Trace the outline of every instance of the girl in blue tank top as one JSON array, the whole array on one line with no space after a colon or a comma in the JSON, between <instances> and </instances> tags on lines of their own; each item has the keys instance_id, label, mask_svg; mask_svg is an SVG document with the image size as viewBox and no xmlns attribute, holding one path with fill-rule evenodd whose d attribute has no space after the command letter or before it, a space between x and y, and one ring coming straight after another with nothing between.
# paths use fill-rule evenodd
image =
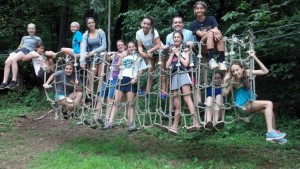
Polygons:
<instances>
[{"instance_id":1,"label":"girl in blue tank top","mask_svg":"<svg viewBox=\"0 0 300 169\"><path fill-rule=\"evenodd\" d=\"M240 62L233 62L230 68L230 72L227 72L224 78L224 83L222 90L222 95L227 95L230 91L232 84L235 91L234 96L235 94L235 102L236 106L241 107L247 112L253 111L260 112L264 113L266 120L267 127L266 140L269 141L282 144L288 142L284 138L286 134L279 131L280 130L275 130L275 119L273 111L273 102L266 100L256 100L256 99L253 93L250 89L250 83L248 77L250 74L257 75L263 75L269 72L262 62L258 59L254 52L249 52L250 57L254 59L261 69L255 70L246 69L244 65Z\"/></svg>"}]
</instances>

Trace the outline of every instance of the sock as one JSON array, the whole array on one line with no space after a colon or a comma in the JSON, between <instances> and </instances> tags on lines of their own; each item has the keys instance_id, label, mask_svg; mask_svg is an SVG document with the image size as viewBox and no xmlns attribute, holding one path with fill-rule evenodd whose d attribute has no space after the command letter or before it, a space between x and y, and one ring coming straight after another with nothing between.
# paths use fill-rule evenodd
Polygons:
<instances>
[{"instance_id":1,"label":"sock","mask_svg":"<svg viewBox=\"0 0 300 169\"><path fill-rule=\"evenodd\" d=\"M214 49L212 48L213 49L208 49L208 55L210 61L213 57L214 59Z\"/></svg>"},{"instance_id":2,"label":"sock","mask_svg":"<svg viewBox=\"0 0 300 169\"><path fill-rule=\"evenodd\" d=\"M218 60L219 62L223 62L225 60L225 56L224 51L219 51L219 56Z\"/></svg>"}]
</instances>

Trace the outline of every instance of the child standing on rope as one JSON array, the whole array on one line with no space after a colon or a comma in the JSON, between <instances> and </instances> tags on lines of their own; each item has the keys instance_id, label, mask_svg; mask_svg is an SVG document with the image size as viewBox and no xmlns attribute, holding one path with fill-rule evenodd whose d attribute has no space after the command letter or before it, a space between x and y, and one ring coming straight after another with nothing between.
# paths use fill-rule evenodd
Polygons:
<instances>
[{"instance_id":1,"label":"child standing on rope","mask_svg":"<svg viewBox=\"0 0 300 169\"><path fill-rule=\"evenodd\" d=\"M29 23L27 27L28 36L23 36L20 45L17 50L16 50L8 55L10 56L6 59L5 63L3 81L1 85L0 86L0 90L3 89L7 88L9 89L13 89L18 86L17 78L18 70L18 66L17 62L23 59L24 56L35 49L36 47L37 42L41 42L42 41L40 37L36 36L35 35L36 31L36 27L33 23ZM12 71L12 80L8 85L8 80L10 72L11 69Z\"/></svg>"},{"instance_id":2,"label":"child standing on rope","mask_svg":"<svg viewBox=\"0 0 300 169\"><path fill-rule=\"evenodd\" d=\"M171 89L172 93L174 96L173 102L175 109L175 115L173 125L169 128L168 129L171 133L177 134L178 126L180 118L180 112L182 112L181 107L179 92L179 89L181 89L183 96L183 98L188 107L189 110L192 116L193 121L193 125L187 129L192 130L200 128L200 126L197 120L196 113L191 95L191 86L192 82L190 77L188 73L186 72L188 67L190 63L190 52L188 47L183 47L184 48L184 52L181 51L182 47L183 40L183 34L179 31L174 31L173 36L174 46L172 47L172 51L166 64L166 67L171 67L172 69L171 84Z\"/></svg>"},{"instance_id":3,"label":"child standing on rope","mask_svg":"<svg viewBox=\"0 0 300 169\"><path fill-rule=\"evenodd\" d=\"M207 9L207 7L206 3L202 1L199 1L195 3L194 8L194 14L195 14L197 18L191 23L190 28L192 32L196 35L198 41L202 41L202 42L206 43L206 47L208 52L209 62L210 68L213 69L219 68L221 70L227 70L227 68L225 62L225 55L224 53L225 49L222 34L218 28L218 24L216 20L213 16L205 16L205 13ZM218 49L219 55L218 60L219 64L217 64L214 58L215 50L215 44L217 47L217 51Z\"/></svg>"},{"instance_id":4,"label":"child standing on rope","mask_svg":"<svg viewBox=\"0 0 300 169\"><path fill-rule=\"evenodd\" d=\"M267 127L266 140L269 141L278 143L283 144L287 142L287 140L283 138L287 135L285 133L281 133L280 131L275 129L275 119L273 111L273 104L271 101L263 100L256 100L254 93L250 90L250 82L248 76L252 74L253 75L263 75L268 73L268 69L264 65L257 57L254 52L249 52L250 56L257 62L260 68L259 70L254 70L246 69L244 65L240 62L233 62L230 68L230 72L227 73L224 78L224 86L225 86L222 90L222 95L227 95L230 91L231 87L228 83L232 83L232 87L235 89L234 96L234 100L237 107L239 107L247 112L255 111L264 113L266 121Z\"/></svg>"},{"instance_id":5,"label":"child standing on rope","mask_svg":"<svg viewBox=\"0 0 300 169\"><path fill-rule=\"evenodd\" d=\"M87 84L87 92L90 96L92 94L93 90L91 87L94 77L92 77L92 72L95 71L95 76L96 74L100 80L101 79L103 58L104 57L100 56L100 53L105 51L107 46L106 41L106 37L105 32L101 29L96 29L95 25L96 26L94 18L90 17L88 17L87 19L86 17L86 22L88 29L83 35L83 37L82 44L80 50L80 65L82 69L85 69L87 63L90 64L89 69ZM100 90L101 84L102 82L99 80L97 90L98 91ZM95 65L92 64L95 63Z\"/></svg>"},{"instance_id":6,"label":"child standing on rope","mask_svg":"<svg viewBox=\"0 0 300 169\"><path fill-rule=\"evenodd\" d=\"M42 42L38 42L36 48L36 50L31 52L24 56L25 57L21 60L24 62L32 60L32 61L36 76L40 78L44 79L44 72L46 72L48 74L55 72L55 64L52 58L49 58L45 57L45 47Z\"/></svg>"},{"instance_id":7,"label":"child standing on rope","mask_svg":"<svg viewBox=\"0 0 300 169\"><path fill-rule=\"evenodd\" d=\"M159 36L158 32L155 28L154 21L153 17L149 16L147 16L142 19L141 25L142 29L138 30L136 33L136 37L138 49L140 55L148 60L148 64L151 63L150 74L148 77L146 92L150 92L152 87L153 80L153 76L152 73L154 72L155 68L155 64L158 60L159 53L158 52L162 46L162 43ZM166 62L165 57L161 57L162 64L162 69L164 69L160 72L161 74L161 87L162 91L160 91L160 97L164 99L166 99L166 92L165 94L166 88L166 78L165 73L163 70L165 70L165 66ZM146 52L144 52L143 47L143 45L146 50Z\"/></svg>"},{"instance_id":8,"label":"child standing on rope","mask_svg":"<svg viewBox=\"0 0 300 169\"><path fill-rule=\"evenodd\" d=\"M121 55L118 64L122 66L121 70L120 75L123 78L119 81L119 85L117 87L115 99L115 103L112 108L111 113L108 120L103 128L104 130L112 128L113 124L113 121L118 109L118 104L120 103L124 93L126 93L127 97L127 101L129 122L129 127L127 131L132 132L137 130L135 123L134 101L135 95L136 97L137 87L137 81L139 77L142 73L144 69L148 69L143 59L135 52L136 48L135 44L132 42L128 42L128 51L127 55Z\"/></svg>"},{"instance_id":9,"label":"child standing on rope","mask_svg":"<svg viewBox=\"0 0 300 169\"><path fill-rule=\"evenodd\" d=\"M118 40L116 44L117 46L118 51L116 52L108 52L107 55L107 60L112 60L111 67L110 65L109 70L107 78L108 78L105 83L103 83L101 90L98 94L99 96L97 104L97 107L95 112L93 121L91 127L92 128L96 128L97 126L97 122L99 118L99 112L103 103L105 98L107 98L107 104L112 104L115 95L115 91L117 84L120 71L118 63L121 56L122 55L126 55L126 49L125 42L122 40ZM111 106L107 106L106 109L106 120L110 118L109 117L111 112Z\"/></svg>"},{"instance_id":10,"label":"child standing on rope","mask_svg":"<svg viewBox=\"0 0 300 169\"><path fill-rule=\"evenodd\" d=\"M54 80L55 80L56 89L55 100L59 102L59 104L64 105L65 105L68 111L71 112L75 111L76 105L78 105L82 99L82 94L83 96L82 89L82 83L73 66L73 63L69 62L67 62L64 69L56 72L52 74L44 85L43 84L44 88L50 88L49 84Z\"/></svg>"},{"instance_id":11,"label":"child standing on rope","mask_svg":"<svg viewBox=\"0 0 300 169\"><path fill-rule=\"evenodd\" d=\"M211 86L207 88L206 93L207 91L207 95L205 103L207 107L206 110L205 123L206 121L205 128L210 129L212 129L214 125L215 125L217 129L220 129L224 127L224 122L220 121L219 121L221 114L221 106L223 101L222 94L221 84L222 80L222 76L221 72L215 72L214 76L214 80L215 79L213 83L214 87ZM214 95L215 97L213 99L213 89L214 91ZM213 123L212 120L212 119L214 119Z\"/></svg>"}]
</instances>

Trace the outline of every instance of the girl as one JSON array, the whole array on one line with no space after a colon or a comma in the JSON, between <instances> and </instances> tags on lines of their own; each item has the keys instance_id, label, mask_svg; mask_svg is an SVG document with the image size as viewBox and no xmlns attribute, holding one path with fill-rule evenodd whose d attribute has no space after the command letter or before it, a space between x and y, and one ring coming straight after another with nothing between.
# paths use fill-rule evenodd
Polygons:
<instances>
[{"instance_id":1,"label":"girl","mask_svg":"<svg viewBox=\"0 0 300 169\"><path fill-rule=\"evenodd\" d=\"M175 109L175 115L173 125L169 128L168 129L171 133L177 134L179 120L180 118L181 107L180 102L180 97L178 91L180 87L181 89L183 94L184 94L183 98L187 105L192 116L193 121L193 125L187 129L190 129L188 130L196 129L200 128L195 113L196 112L194 106L190 93L191 93L191 86L192 82L188 73L182 71L186 71L190 63L190 55L189 48L185 47L184 52L181 53L181 49L183 40L183 34L179 31L174 31L173 38L174 42L174 46L173 47L166 65L168 68L172 65L172 73L176 73L171 77L171 89L173 96L174 94L173 102ZM180 66L176 65L180 62Z\"/></svg>"},{"instance_id":2,"label":"girl","mask_svg":"<svg viewBox=\"0 0 300 169\"><path fill-rule=\"evenodd\" d=\"M82 46L81 44L80 53L80 65L82 69L86 69L86 63L88 63L92 64L94 59L96 59L95 61L96 75L100 78L101 75L103 58L100 58L100 53L106 50L107 45L106 44L106 37L104 31L101 29L96 29L95 26L95 22L94 18L90 17L88 17L87 19L86 17L86 22L88 29L83 35ZM89 81L88 79L87 85L88 93L91 93L92 91L91 87L92 71L93 66L90 66L88 76ZM99 80L97 91L99 91L101 82Z\"/></svg>"},{"instance_id":3,"label":"girl","mask_svg":"<svg viewBox=\"0 0 300 169\"><path fill-rule=\"evenodd\" d=\"M239 62L235 62L231 64L230 71L226 75L224 79L225 84L221 86L227 86L222 89L222 95L227 95L230 91L230 86L228 85L228 81L233 82L233 87L235 90L235 98L234 98L236 106L241 108L247 112L251 112L251 110L259 112L263 112L265 116L267 127L266 140L276 142L282 144L288 142L284 138L286 134L279 131L275 129L275 120L273 112L273 104L271 101L263 100L254 100L256 99L254 95L250 89L250 84L248 76L251 72L254 75L263 75L268 73L268 69L264 65L257 57L254 52L249 52L250 56L257 62L260 68L259 70L252 70L246 69L244 65ZM252 97L252 103L250 101Z\"/></svg>"},{"instance_id":4,"label":"girl","mask_svg":"<svg viewBox=\"0 0 300 169\"><path fill-rule=\"evenodd\" d=\"M79 104L79 103L82 99L82 84L80 78L76 78L80 76L75 76L75 71L73 65L73 63L69 62L67 62L64 69L56 72L52 74L43 86L45 87L43 88L49 88L50 86L49 84L55 79L56 90L55 99L55 100L59 102L59 104L64 105L67 107L68 111L75 111L75 106Z\"/></svg>"},{"instance_id":5,"label":"girl","mask_svg":"<svg viewBox=\"0 0 300 169\"><path fill-rule=\"evenodd\" d=\"M208 51L209 63L211 69L215 69L218 68L221 70L227 70L227 68L225 62L225 58L224 49L225 51L224 43L222 38L222 34L218 28L218 24L213 16L205 16L205 13L207 9L207 7L206 3L202 1L199 1L195 3L194 8L194 14L195 14L197 18L191 23L190 28L192 32L196 35L198 41L201 41L205 43ZM219 63L218 65L214 59L214 48L216 44L217 48L217 49L219 53L219 57L218 58Z\"/></svg>"},{"instance_id":6,"label":"girl","mask_svg":"<svg viewBox=\"0 0 300 169\"><path fill-rule=\"evenodd\" d=\"M205 123L205 128L210 129L212 129L214 125L215 124L216 124L216 128L220 129L224 127L224 122L220 121L219 123L220 114L221 116L221 111L220 107L223 101L222 95L222 91L221 86L222 76L221 72L217 72L214 74L215 80L214 84L215 86L214 93L215 99L215 103L213 103L212 92L212 87L208 87L207 90L207 96L206 101L205 103L207 107L206 110L206 115L205 119L206 125ZM214 120L216 121L212 122L212 117L213 113L211 112L215 112ZM211 106L214 104L215 104L213 107Z\"/></svg>"},{"instance_id":7,"label":"girl","mask_svg":"<svg viewBox=\"0 0 300 169\"><path fill-rule=\"evenodd\" d=\"M40 78L44 79L44 72L45 70L47 74L52 73L55 71L55 64L52 58L47 58L44 56L45 48L42 42L38 42L36 48L36 50L29 53L30 54L25 55L23 59L21 60L24 62L32 60L32 61L36 76Z\"/></svg>"},{"instance_id":8,"label":"girl","mask_svg":"<svg viewBox=\"0 0 300 169\"><path fill-rule=\"evenodd\" d=\"M149 16L147 16L142 19L141 24L142 29L138 30L136 33L136 37L138 49L138 51L142 57L146 58L151 65L150 72L151 74L155 69L155 64L158 59L158 50L162 47L162 43L159 36L158 32L155 28L154 21L153 17ZM162 71L161 72L161 86L162 90L160 95L164 100L166 97L166 77L164 71ZM149 74L148 78L146 91L149 92L151 91L153 80L153 76ZM165 61L165 57L161 57L162 65L162 69L164 70L166 62ZM146 50L146 52L143 51L143 45Z\"/></svg>"},{"instance_id":9,"label":"girl","mask_svg":"<svg viewBox=\"0 0 300 169\"><path fill-rule=\"evenodd\" d=\"M116 44L117 44L118 52L114 53L112 52L108 52L107 54L108 58L106 59L111 60L112 60L112 64L110 68L111 71L108 74L109 79L107 79L105 83L103 83L101 91L99 93L99 97L101 97L98 101L96 110L94 116L93 122L91 126L91 128L96 128L97 126L97 122L99 118L99 114L100 108L105 98L107 98L107 103L111 105L115 94L115 90L117 85L118 79L119 74L120 70L118 65L119 59L121 55L126 55L126 53L125 48L126 50L125 42L122 40L118 40ZM111 106L107 106L106 111L106 118L104 119L109 119L109 117L111 110Z\"/></svg>"},{"instance_id":10,"label":"girl","mask_svg":"<svg viewBox=\"0 0 300 169\"><path fill-rule=\"evenodd\" d=\"M80 27L79 23L77 22L72 22L70 26L70 29L73 34L74 34L72 40L72 48L61 48L61 51L67 54L72 56L80 54L80 44L82 41L82 33L79 31Z\"/></svg>"},{"instance_id":11,"label":"girl","mask_svg":"<svg viewBox=\"0 0 300 169\"><path fill-rule=\"evenodd\" d=\"M28 36L23 36L19 47L18 48L18 49L11 53L10 54L8 58L6 59L5 64L3 80L2 84L0 86L0 90L6 88L13 89L18 86L17 80L18 68L17 62L20 60L22 60L24 56L35 49L36 47L37 42L41 42L42 41L39 36L35 36L36 30L36 28L34 24L33 23L29 23L27 27ZM9 85L8 83L8 79L10 72L11 68L12 70L12 80Z\"/></svg>"},{"instance_id":12,"label":"girl","mask_svg":"<svg viewBox=\"0 0 300 169\"><path fill-rule=\"evenodd\" d=\"M123 68L120 73L122 77L117 88L115 102L117 103L112 106L111 115L110 113L108 120L103 128L104 130L112 128L112 125L114 117L117 111L118 104L120 103L124 93L126 93L127 97L128 107L129 127L128 131L130 132L138 130L137 129L135 125L134 110L134 98L136 94L137 90L137 81L143 70L147 68L146 64L145 64L144 60L135 53L136 47L134 43L132 42L128 42L128 54L126 55L121 55L120 59L118 64L123 66Z\"/></svg>"}]
</instances>

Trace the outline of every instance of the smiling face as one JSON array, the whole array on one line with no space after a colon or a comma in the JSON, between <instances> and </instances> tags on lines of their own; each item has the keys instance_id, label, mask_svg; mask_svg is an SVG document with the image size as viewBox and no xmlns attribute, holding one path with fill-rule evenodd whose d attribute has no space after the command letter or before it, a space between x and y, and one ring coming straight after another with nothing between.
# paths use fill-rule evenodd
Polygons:
<instances>
[{"instance_id":1,"label":"smiling face","mask_svg":"<svg viewBox=\"0 0 300 169\"><path fill-rule=\"evenodd\" d=\"M136 47L134 43L133 42L129 42L131 43L128 43L128 47L127 47L129 52L131 53L135 51L136 49Z\"/></svg>"},{"instance_id":2,"label":"smiling face","mask_svg":"<svg viewBox=\"0 0 300 169\"><path fill-rule=\"evenodd\" d=\"M89 18L89 20L88 18L86 23L89 30L95 30L95 22L93 18Z\"/></svg>"},{"instance_id":3,"label":"smiling face","mask_svg":"<svg viewBox=\"0 0 300 169\"><path fill-rule=\"evenodd\" d=\"M245 69L240 66L241 65L235 64L233 64L231 67L231 73L233 77L237 79L241 79L243 76L244 70Z\"/></svg>"},{"instance_id":4,"label":"smiling face","mask_svg":"<svg viewBox=\"0 0 300 169\"><path fill-rule=\"evenodd\" d=\"M177 17L173 18L173 20L172 27L174 31L182 31L184 25L183 22L182 18L178 17Z\"/></svg>"},{"instance_id":5,"label":"smiling face","mask_svg":"<svg viewBox=\"0 0 300 169\"><path fill-rule=\"evenodd\" d=\"M117 48L119 52L123 52L125 50L125 46L124 42L120 41L118 41L117 44Z\"/></svg>"},{"instance_id":6,"label":"smiling face","mask_svg":"<svg viewBox=\"0 0 300 169\"><path fill-rule=\"evenodd\" d=\"M40 46L36 48L36 52L41 55L42 54L44 53L45 49L45 47L44 46Z\"/></svg>"},{"instance_id":7,"label":"smiling face","mask_svg":"<svg viewBox=\"0 0 300 169\"><path fill-rule=\"evenodd\" d=\"M204 15L206 11L206 8L203 4L199 3L200 4L196 4L194 8L194 12L197 17L205 16Z\"/></svg>"},{"instance_id":8,"label":"smiling face","mask_svg":"<svg viewBox=\"0 0 300 169\"><path fill-rule=\"evenodd\" d=\"M36 32L36 28L34 24L29 24L27 28L27 31L30 36L34 36Z\"/></svg>"},{"instance_id":9,"label":"smiling face","mask_svg":"<svg viewBox=\"0 0 300 169\"><path fill-rule=\"evenodd\" d=\"M68 76L72 75L73 71L73 66L71 65L66 65L65 68L65 74Z\"/></svg>"},{"instance_id":10,"label":"smiling face","mask_svg":"<svg viewBox=\"0 0 300 169\"><path fill-rule=\"evenodd\" d=\"M182 44L183 38L182 34L178 32L175 32L173 35L173 39L175 47L176 46L178 46Z\"/></svg>"},{"instance_id":11,"label":"smiling face","mask_svg":"<svg viewBox=\"0 0 300 169\"><path fill-rule=\"evenodd\" d=\"M215 76L215 84L216 86L220 86L221 85L222 77L220 73L216 73Z\"/></svg>"},{"instance_id":12,"label":"smiling face","mask_svg":"<svg viewBox=\"0 0 300 169\"><path fill-rule=\"evenodd\" d=\"M144 33L148 33L150 30L152 26L152 23L150 19L146 18L144 18L141 23L141 26L144 32Z\"/></svg>"},{"instance_id":13,"label":"smiling face","mask_svg":"<svg viewBox=\"0 0 300 169\"><path fill-rule=\"evenodd\" d=\"M70 29L72 33L75 33L78 29L79 31L79 28L77 24L73 23L70 25Z\"/></svg>"}]
</instances>

